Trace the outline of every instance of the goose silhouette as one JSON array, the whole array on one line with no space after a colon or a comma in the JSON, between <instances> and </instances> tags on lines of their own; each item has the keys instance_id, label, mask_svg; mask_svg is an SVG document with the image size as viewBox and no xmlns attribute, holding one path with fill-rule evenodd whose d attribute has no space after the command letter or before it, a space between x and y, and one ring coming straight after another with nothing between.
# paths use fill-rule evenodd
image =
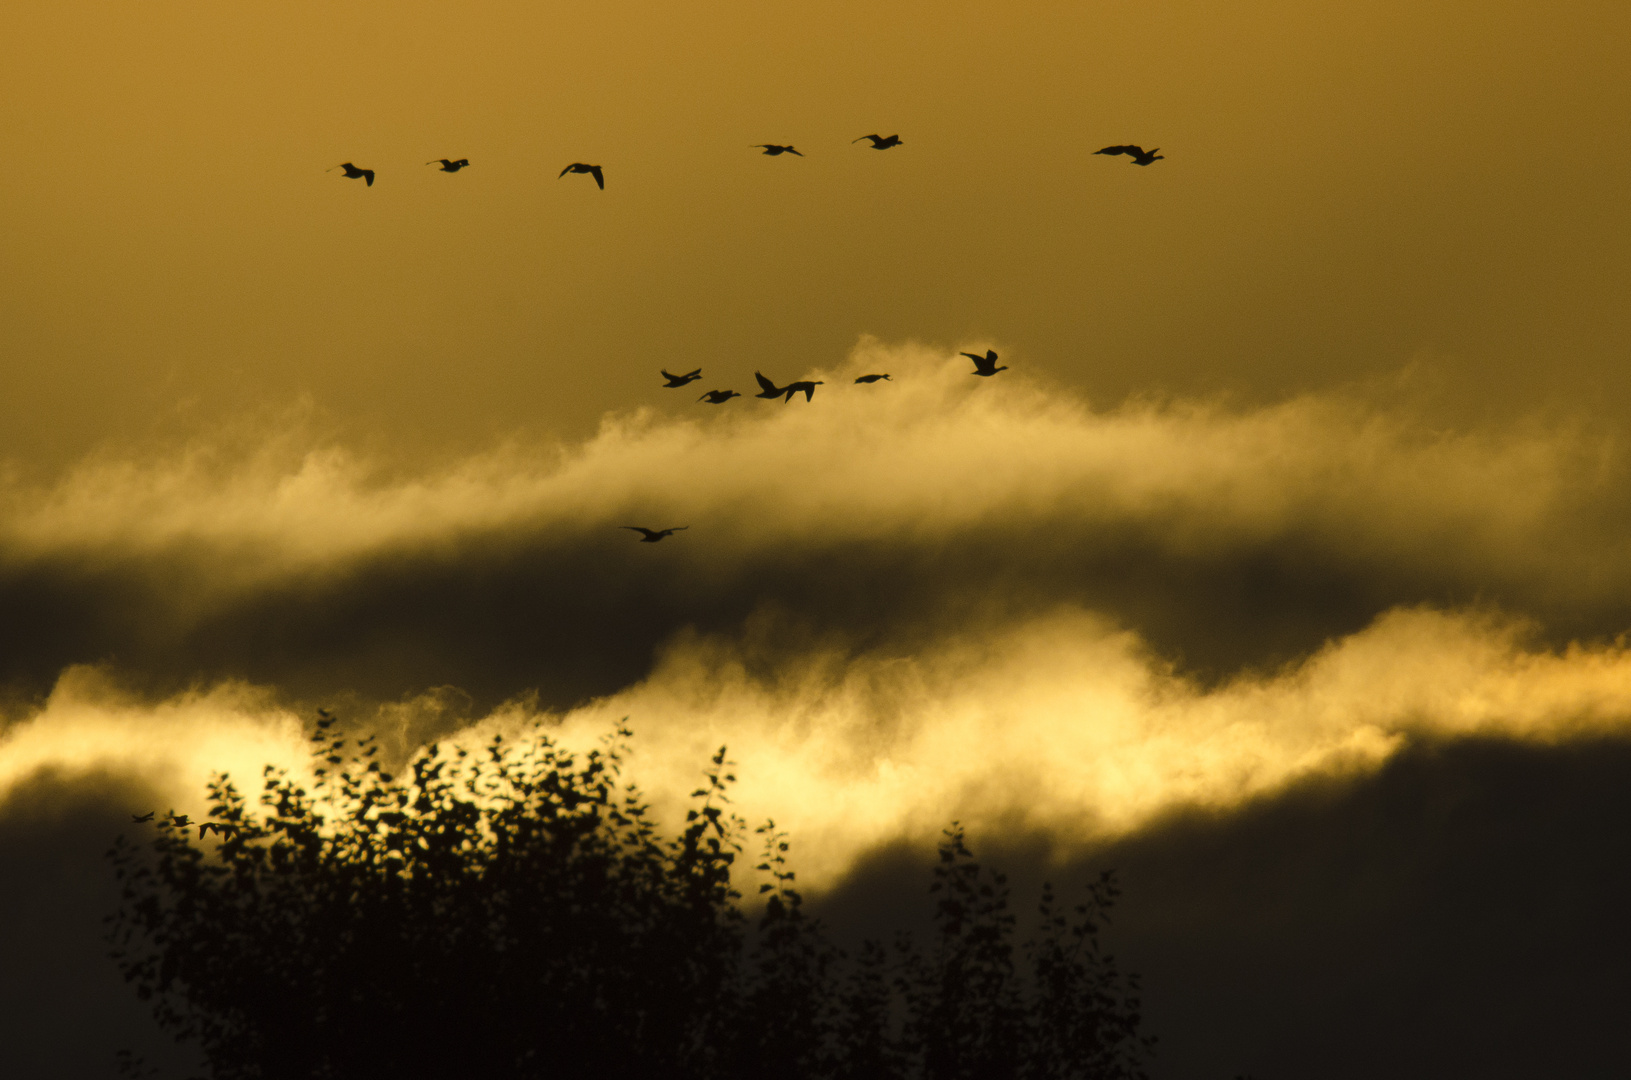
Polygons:
<instances>
[{"instance_id":1,"label":"goose silhouette","mask_svg":"<svg viewBox=\"0 0 1631 1080\"><path fill-rule=\"evenodd\" d=\"M1133 158L1131 163L1141 166L1147 166L1158 160L1163 160L1164 156L1157 153L1159 147L1147 151L1136 145L1124 145L1110 146L1094 152L1095 154L1112 156L1127 155Z\"/></svg>"},{"instance_id":2,"label":"goose silhouette","mask_svg":"<svg viewBox=\"0 0 1631 1080\"><path fill-rule=\"evenodd\" d=\"M1007 370L1007 365L995 366L999 355L993 350L988 350L984 356L964 352L960 353L974 361L976 369L972 374L984 377L992 376L1002 370Z\"/></svg>"},{"instance_id":3,"label":"goose silhouette","mask_svg":"<svg viewBox=\"0 0 1631 1080\"><path fill-rule=\"evenodd\" d=\"M372 187L375 176L374 170L360 168L349 162L346 162L331 168L325 171L332 171L337 168L344 170L344 177L354 179L360 178L365 179L366 186Z\"/></svg>"},{"instance_id":4,"label":"goose silhouette","mask_svg":"<svg viewBox=\"0 0 1631 1080\"><path fill-rule=\"evenodd\" d=\"M871 140L871 148L878 150L883 150L904 144L897 133L886 137L882 137L876 134L861 136L851 142L859 142L863 140Z\"/></svg>"},{"instance_id":5,"label":"goose silhouette","mask_svg":"<svg viewBox=\"0 0 1631 1080\"><path fill-rule=\"evenodd\" d=\"M857 384L870 384L880 380L887 380L892 381L889 374L868 374L856 378L854 381Z\"/></svg>"},{"instance_id":6,"label":"goose silhouette","mask_svg":"<svg viewBox=\"0 0 1631 1080\"><path fill-rule=\"evenodd\" d=\"M794 395L801 391L805 393L807 402L813 399L814 388L819 385L823 385L824 381L806 381L795 381L784 388L784 403L791 400Z\"/></svg>"},{"instance_id":7,"label":"goose silhouette","mask_svg":"<svg viewBox=\"0 0 1631 1080\"><path fill-rule=\"evenodd\" d=\"M790 153L800 157L804 156L791 145L765 144L754 144L753 148L763 148L764 154L770 156L778 156L785 153Z\"/></svg>"},{"instance_id":8,"label":"goose silhouette","mask_svg":"<svg viewBox=\"0 0 1631 1080\"><path fill-rule=\"evenodd\" d=\"M424 164L440 164L440 171L454 173L469 165L468 159L447 159L434 159Z\"/></svg>"},{"instance_id":9,"label":"goose silhouette","mask_svg":"<svg viewBox=\"0 0 1631 1080\"><path fill-rule=\"evenodd\" d=\"M675 527L659 530L654 530L636 526L623 526L619 528L636 531L642 534L640 542L645 543L655 543L679 531L686 530L689 526Z\"/></svg>"},{"instance_id":10,"label":"goose silhouette","mask_svg":"<svg viewBox=\"0 0 1631 1080\"><path fill-rule=\"evenodd\" d=\"M783 396L787 391L787 387L778 387L756 370L755 377L761 388L761 392L755 396L760 398L771 399Z\"/></svg>"},{"instance_id":11,"label":"goose silhouette","mask_svg":"<svg viewBox=\"0 0 1631 1080\"><path fill-rule=\"evenodd\" d=\"M734 397L741 396L739 393L733 390L712 390L705 393L698 401L707 401L713 404L720 404Z\"/></svg>"},{"instance_id":12,"label":"goose silhouette","mask_svg":"<svg viewBox=\"0 0 1631 1080\"><path fill-rule=\"evenodd\" d=\"M599 188L604 190L605 184L601 166L582 163L573 163L562 170L558 178L563 177L569 173L578 174L589 174L593 176Z\"/></svg>"},{"instance_id":13,"label":"goose silhouette","mask_svg":"<svg viewBox=\"0 0 1631 1080\"><path fill-rule=\"evenodd\" d=\"M661 369L661 373L667 381L665 388L678 388L683 387L700 378L700 368L681 375L677 375L667 372L666 369Z\"/></svg>"}]
</instances>

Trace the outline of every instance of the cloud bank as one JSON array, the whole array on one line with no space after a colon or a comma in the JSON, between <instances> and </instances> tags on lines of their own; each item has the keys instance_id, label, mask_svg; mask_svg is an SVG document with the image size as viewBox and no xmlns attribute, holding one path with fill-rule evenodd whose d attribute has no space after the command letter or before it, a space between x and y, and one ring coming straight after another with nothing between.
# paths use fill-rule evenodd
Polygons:
<instances>
[{"instance_id":1,"label":"cloud bank","mask_svg":"<svg viewBox=\"0 0 1631 1080\"><path fill-rule=\"evenodd\" d=\"M571 446L508 445L432 472L404 476L340 450L272 438L245 455L204 447L160 461L92 462L50 489L12 487L0 495L0 602L7 610L0 674L12 693L0 786L41 768L122 768L163 779L182 806L212 766L252 775L262 760L298 757L298 713L324 703L388 734L399 748L543 713L571 739L595 736L624 714L638 731L636 773L662 802L691 786L706 753L726 742L742 768L741 809L795 828L817 875L837 874L869 843L932 831L950 817L1044 827L1069 844L1128 832L1182 806L1227 807L1306 776L1374 767L1407 739L1491 732L1541 741L1621 731L1631 708L1627 660L1616 636L1631 614L1623 464L1613 442L1559 427L1481 433L1433 431L1405 410L1329 394L1248 409L1217 402L1143 402L1102 411L1014 370L985 381L945 351L864 341L807 404L738 400L679 422L643 413L609 417L596 437ZM690 527L658 545L639 544L627 525ZM855 386L861 371L891 371L892 382Z\"/></svg>"}]
</instances>

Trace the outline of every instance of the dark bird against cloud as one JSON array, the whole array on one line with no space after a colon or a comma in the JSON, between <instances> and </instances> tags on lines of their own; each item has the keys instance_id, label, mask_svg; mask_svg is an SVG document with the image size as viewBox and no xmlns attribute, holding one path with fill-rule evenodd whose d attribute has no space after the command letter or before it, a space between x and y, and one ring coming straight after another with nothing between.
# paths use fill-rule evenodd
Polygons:
<instances>
[{"instance_id":1,"label":"dark bird against cloud","mask_svg":"<svg viewBox=\"0 0 1631 1080\"><path fill-rule=\"evenodd\" d=\"M454 173L469 165L468 159L434 159L424 164L440 164L440 171Z\"/></svg>"},{"instance_id":2,"label":"dark bird against cloud","mask_svg":"<svg viewBox=\"0 0 1631 1080\"><path fill-rule=\"evenodd\" d=\"M965 352L960 354L973 360L976 370L971 373L984 377L989 377L1003 370L1007 370L1007 365L995 366L999 355L993 350L989 350L983 356Z\"/></svg>"},{"instance_id":3,"label":"dark bird against cloud","mask_svg":"<svg viewBox=\"0 0 1631 1080\"><path fill-rule=\"evenodd\" d=\"M569 173L578 174L589 174L593 176L598 186L603 190L605 185L601 166L582 163L573 163L562 170L559 176L563 177Z\"/></svg>"},{"instance_id":4,"label":"dark bird against cloud","mask_svg":"<svg viewBox=\"0 0 1631 1080\"><path fill-rule=\"evenodd\" d=\"M857 384L869 384L881 380L890 380L890 374L868 374L857 377L854 381Z\"/></svg>"},{"instance_id":5,"label":"dark bird against cloud","mask_svg":"<svg viewBox=\"0 0 1631 1080\"><path fill-rule=\"evenodd\" d=\"M878 150L883 150L903 144L898 134L893 134L887 137L882 137L876 134L871 134L852 140L853 143L871 139L871 148Z\"/></svg>"},{"instance_id":6,"label":"dark bird against cloud","mask_svg":"<svg viewBox=\"0 0 1631 1080\"><path fill-rule=\"evenodd\" d=\"M667 381L664 388L681 388L701 378L701 369L699 368L688 373L677 375L667 372L665 368L659 370Z\"/></svg>"},{"instance_id":7,"label":"dark bird against cloud","mask_svg":"<svg viewBox=\"0 0 1631 1080\"><path fill-rule=\"evenodd\" d=\"M754 144L754 148L762 147L765 155L772 156L778 156L785 153L790 153L800 157L804 156L791 145L767 144Z\"/></svg>"},{"instance_id":8,"label":"dark bird against cloud","mask_svg":"<svg viewBox=\"0 0 1631 1080\"><path fill-rule=\"evenodd\" d=\"M679 531L684 531L689 526L673 527L660 530L656 530L635 526L621 526L621 528L632 530L643 534L639 542L648 543L655 543Z\"/></svg>"},{"instance_id":9,"label":"dark bird against cloud","mask_svg":"<svg viewBox=\"0 0 1631 1080\"><path fill-rule=\"evenodd\" d=\"M375 176L374 170L360 168L349 162L345 162L326 171L332 171L336 168L344 170L344 177L354 179L361 178L365 180L367 186L372 186Z\"/></svg>"},{"instance_id":10,"label":"dark bird against cloud","mask_svg":"<svg viewBox=\"0 0 1631 1080\"><path fill-rule=\"evenodd\" d=\"M755 396L761 398L771 399L782 397L787 391L787 387L780 387L760 373L756 371L755 378L761 388L761 392Z\"/></svg>"},{"instance_id":11,"label":"dark bird against cloud","mask_svg":"<svg viewBox=\"0 0 1631 1080\"><path fill-rule=\"evenodd\" d=\"M813 381L806 380L790 383L784 390L784 403L790 400L797 392L805 392L807 401L812 400L815 387L824 383L820 380Z\"/></svg>"},{"instance_id":12,"label":"dark bird against cloud","mask_svg":"<svg viewBox=\"0 0 1631 1080\"><path fill-rule=\"evenodd\" d=\"M720 404L734 397L741 396L738 392L731 390L712 390L705 393L698 401L706 401L713 404Z\"/></svg>"},{"instance_id":13,"label":"dark bird against cloud","mask_svg":"<svg viewBox=\"0 0 1631 1080\"><path fill-rule=\"evenodd\" d=\"M1126 145L1108 146L1093 153L1112 156L1127 155L1133 158L1131 163L1142 166L1147 166L1155 161L1164 159L1164 155L1157 154L1159 147L1146 151L1137 145Z\"/></svg>"}]
</instances>

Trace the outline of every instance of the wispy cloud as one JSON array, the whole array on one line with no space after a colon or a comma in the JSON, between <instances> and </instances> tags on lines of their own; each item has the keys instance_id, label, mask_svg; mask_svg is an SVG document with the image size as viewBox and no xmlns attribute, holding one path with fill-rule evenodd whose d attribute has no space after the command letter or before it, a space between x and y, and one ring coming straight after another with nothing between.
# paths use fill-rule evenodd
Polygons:
<instances>
[{"instance_id":1,"label":"wispy cloud","mask_svg":"<svg viewBox=\"0 0 1631 1080\"><path fill-rule=\"evenodd\" d=\"M1631 616L1623 468L1613 445L1558 427L1481 434L1429 430L1406 413L1326 394L1254 409L1193 402L1131 404L1103 412L1014 371L986 381L940 350L863 342L808 403L737 401L680 422L644 412L608 418L597 436L572 446L508 445L438 470L403 477L341 450L273 440L244 456L203 448L162 461L89 464L51 490L10 489L0 527L0 596L8 606L4 678L49 697L14 709L4 784L42 765L128 767L201 782L206 768L298 753L292 708L337 701L406 745L513 717L523 699L582 736L628 713L639 733L640 772L660 793L687 789L704 754L726 741L743 765L742 806L800 828L834 871L863 844L960 815L1027 819L1080 839L1132 829L1178 805L1228 805L1308 774L1371 766L1410 735L1492 731L1556 739L1582 728L1617 731L1628 710L1625 657L1611 639ZM657 546L638 544L623 524L691 527ZM83 664L98 664L140 698L89 688ZM854 386L859 371L892 371L893 382Z\"/></svg>"}]
</instances>

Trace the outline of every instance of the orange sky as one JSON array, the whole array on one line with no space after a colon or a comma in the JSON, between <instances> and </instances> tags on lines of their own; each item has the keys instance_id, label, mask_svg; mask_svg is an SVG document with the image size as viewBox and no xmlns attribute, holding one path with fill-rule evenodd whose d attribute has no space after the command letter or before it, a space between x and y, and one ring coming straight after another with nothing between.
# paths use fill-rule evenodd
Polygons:
<instances>
[{"instance_id":1,"label":"orange sky","mask_svg":"<svg viewBox=\"0 0 1631 1080\"><path fill-rule=\"evenodd\" d=\"M0 341L9 374L0 403L0 456L26 468L60 466L95 445L171 437L300 408L330 430L424 460L516 431L583 434L609 409L675 402L656 387L655 369L702 367L710 380L742 388L758 366L788 377L838 361L861 333L954 346L979 340L1101 401L1147 392L1277 394L1420 367L1461 423L1544 405L1612 414L1631 402L1627 368L1631 150L1622 136L1631 83L1622 60L1631 11L1617 3L1282 2L763 4L105 3L17 0L0 13L0 131L12 161L1 176ZM1168 158L1145 170L1090 151L1124 140L1162 148ZM323 170L348 159L379 171L373 190ZM557 172L578 159L605 165L608 190ZM900 132L906 145L880 154L849 141L866 132ZM763 158L749 143L794 142L807 158ZM473 165L450 177L420 163L451 154Z\"/></svg>"},{"instance_id":2,"label":"orange sky","mask_svg":"<svg viewBox=\"0 0 1631 1080\"><path fill-rule=\"evenodd\" d=\"M392 754L537 717L585 740L626 714L636 732L631 774L670 812L719 742L734 748L743 816L791 828L799 867L825 911L903 911L888 872L958 815L1024 875L1127 867L1129 966L1145 972L1163 1080L1221 1076L1587 1076L1627 1006L1622 968L1631 756L1631 431L1630 6L1620 0L1197 0L718 3L365 0L6 0L0 13L0 554L0 971L25 973L0 992L0 1073L98 1076L118 1042L159 1042L100 951L110 884L99 854L132 810L196 805L206 775L298 753L298 727L321 705L384 737ZM703 388L751 390L754 373L824 380L812 401L696 404ZM1146 169L1092 151L1131 141L1166 155ZM956 352L989 347L1009 369L980 380ZM658 545L636 543L630 525L690 527ZM607 189L559 170L579 160L604 166ZM328 170L346 160L378 171L372 188ZM705 373L686 391L661 388L662 369ZM905 140L884 153L851 142L871 131ZM423 163L467 156L456 176Z\"/></svg>"}]
</instances>

